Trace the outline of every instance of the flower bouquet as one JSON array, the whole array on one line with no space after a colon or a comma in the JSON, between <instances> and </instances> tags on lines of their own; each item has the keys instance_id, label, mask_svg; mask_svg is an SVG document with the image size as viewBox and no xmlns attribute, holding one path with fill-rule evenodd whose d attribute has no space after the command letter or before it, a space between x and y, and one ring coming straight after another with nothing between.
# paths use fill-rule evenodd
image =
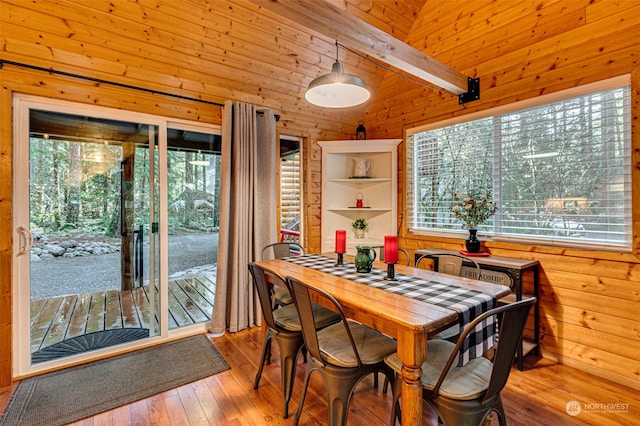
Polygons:
<instances>
[{"instance_id":1,"label":"flower bouquet","mask_svg":"<svg viewBox=\"0 0 640 426\"><path fill-rule=\"evenodd\" d=\"M477 230L477 226L483 223L496 213L497 209L492 198L492 194L490 189L472 189L467 194L457 193L453 195L454 206L451 209L456 219L464 223L469 231L470 236L465 240L465 244L467 253L480 253L481 241L476 237Z\"/></svg>"},{"instance_id":2,"label":"flower bouquet","mask_svg":"<svg viewBox=\"0 0 640 426\"><path fill-rule=\"evenodd\" d=\"M467 229L477 229L477 226L483 223L496 213L497 209L492 198L492 193L490 189L475 189L469 191L467 194L457 193L453 195L454 206L451 209L456 219L465 223Z\"/></svg>"}]
</instances>

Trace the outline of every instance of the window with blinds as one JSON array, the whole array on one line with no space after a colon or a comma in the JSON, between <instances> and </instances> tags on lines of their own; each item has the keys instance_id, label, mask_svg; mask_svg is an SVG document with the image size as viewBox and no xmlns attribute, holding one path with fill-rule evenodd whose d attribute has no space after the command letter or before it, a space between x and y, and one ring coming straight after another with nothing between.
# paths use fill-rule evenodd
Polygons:
<instances>
[{"instance_id":1,"label":"window with blinds","mask_svg":"<svg viewBox=\"0 0 640 426\"><path fill-rule=\"evenodd\" d=\"M409 131L407 141L407 203L408 225L411 232L446 231L463 230L463 225L452 215L453 195L480 189L491 189L498 212L478 228L480 234L538 240L559 244L575 242L627 247L631 246L631 155L630 86L625 86L597 92L530 108L424 131Z\"/></svg>"}]
</instances>

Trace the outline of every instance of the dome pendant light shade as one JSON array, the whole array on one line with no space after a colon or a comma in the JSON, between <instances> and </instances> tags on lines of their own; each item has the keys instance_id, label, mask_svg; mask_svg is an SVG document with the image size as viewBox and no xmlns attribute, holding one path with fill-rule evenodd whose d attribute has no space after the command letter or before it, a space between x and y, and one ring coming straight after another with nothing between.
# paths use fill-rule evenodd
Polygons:
<instances>
[{"instance_id":1,"label":"dome pendant light shade","mask_svg":"<svg viewBox=\"0 0 640 426\"><path fill-rule=\"evenodd\" d=\"M359 105L367 101L370 97L370 93L364 81L358 77L353 75L344 73L342 65L337 59L332 68L331 73L323 75L315 79L309 84L305 97L308 102L318 106L330 108L344 108Z\"/></svg>"}]
</instances>

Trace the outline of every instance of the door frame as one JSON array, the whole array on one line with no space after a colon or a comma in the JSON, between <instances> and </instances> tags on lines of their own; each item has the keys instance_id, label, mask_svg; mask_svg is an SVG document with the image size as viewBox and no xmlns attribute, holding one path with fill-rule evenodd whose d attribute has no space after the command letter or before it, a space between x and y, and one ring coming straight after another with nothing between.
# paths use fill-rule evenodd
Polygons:
<instances>
[{"instance_id":1,"label":"door frame","mask_svg":"<svg viewBox=\"0 0 640 426\"><path fill-rule=\"evenodd\" d=\"M12 307L12 378L17 379L134 350L206 331L205 323L169 330L168 281L168 230L167 215L168 203L167 190L167 127L183 126L213 133L220 133L220 126L112 108L15 93L13 97L13 175L12 194L13 198L12 223L13 242ZM159 334L145 339L54 360L31 365L30 330L30 261L28 251L20 256L20 252L25 246L24 236L16 231L21 227L29 229L30 225L29 220L29 109L38 109L82 116L87 115L120 121L140 123L158 127L158 197L159 246L159 275L158 279L159 293L160 327Z\"/></svg>"}]
</instances>

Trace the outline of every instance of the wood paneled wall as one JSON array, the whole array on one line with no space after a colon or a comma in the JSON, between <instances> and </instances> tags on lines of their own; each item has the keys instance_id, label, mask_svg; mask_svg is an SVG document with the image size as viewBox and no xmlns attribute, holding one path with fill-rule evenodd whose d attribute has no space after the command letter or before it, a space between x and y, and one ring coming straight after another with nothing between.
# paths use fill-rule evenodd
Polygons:
<instances>
[{"instance_id":1,"label":"wood paneled wall","mask_svg":"<svg viewBox=\"0 0 640 426\"><path fill-rule=\"evenodd\" d=\"M221 104L230 99L273 109L282 116L277 126L280 134L298 136L310 142L305 148L305 158L315 156L313 140L344 138L354 134L358 119L364 115L365 107L344 111L330 111L311 106L304 100L303 94L310 80L329 71L335 58L334 41L306 31L297 24L280 22L275 17L262 14L259 7L243 0L140 0L135 2L124 0L86 2L71 0L3 0L0 4L0 58L6 61L88 77L94 81L53 74L7 63L0 70L2 89L2 111L0 117L0 218L0 350L0 388L11 381L11 302L12 240L14 233L12 226L12 97L14 93L23 93L210 123L220 123L220 107L187 99L198 99ZM354 0L344 6L403 38L420 9L421 1L386 7L382 1L370 8ZM319 186L311 184L316 175L311 168L306 179L305 210L313 229L319 229ZM378 80L382 78L372 65L340 52L345 68L360 68ZM110 82L185 97L180 99L117 86L94 80ZM392 16L405 17L397 23Z\"/></svg>"},{"instance_id":2,"label":"wood paneled wall","mask_svg":"<svg viewBox=\"0 0 640 426\"><path fill-rule=\"evenodd\" d=\"M640 1L523 1L519 2L478 0L470 2L428 0L408 36L410 43L437 59L470 76L481 78L481 99L462 107L452 96L430 92L417 85L405 86L405 91L398 91L399 78L395 76L385 78L368 108L365 123L371 137L401 137L408 128L506 104L625 74L632 74L633 98L633 138L634 166L640 162L640 39L631 34L640 34ZM633 172L634 253L576 249L501 242L485 241L485 246L496 255L541 261L541 290L539 306L541 317L542 348L545 356L640 389L640 267L638 256L640 201L640 174L635 166ZM429 247L458 250L464 247L461 239L425 237L408 234L404 226L400 245L410 250ZM404 211L404 149L401 145L399 171L399 211Z\"/></svg>"},{"instance_id":3,"label":"wood paneled wall","mask_svg":"<svg viewBox=\"0 0 640 426\"><path fill-rule=\"evenodd\" d=\"M335 111L312 107L303 99L304 90L311 79L327 72L336 58L334 41L265 12L246 0L123 0L85 2L74 0L2 0L0 7L0 58L218 103L233 99L273 109L282 116L278 126L279 133L304 138L306 245L312 253L320 250L321 152L315 140L353 139L358 120L364 120L369 138L401 138L407 128L502 105L632 72L634 164L640 164L640 72L637 67L640 54L640 3L632 0L523 0L402 0L340 1L345 10L407 42L468 76L481 78L481 100L460 106L455 96L415 84L342 50L339 57L347 72L363 76L374 90L373 99L365 106ZM487 241L486 246L496 255L538 259L542 262L541 284L542 344L545 355L638 388L640 345L640 266L636 254L558 248ZM6 65L0 72L1 93L0 132L0 288L0 387L10 382L12 230L11 224L12 166L11 100L14 91L212 123L220 122L219 107ZM424 247L461 248L462 240L411 236L403 228L401 244L411 250ZM634 248L640 241L640 176L634 167ZM399 213L404 211L403 145L399 149Z\"/></svg>"}]
</instances>

